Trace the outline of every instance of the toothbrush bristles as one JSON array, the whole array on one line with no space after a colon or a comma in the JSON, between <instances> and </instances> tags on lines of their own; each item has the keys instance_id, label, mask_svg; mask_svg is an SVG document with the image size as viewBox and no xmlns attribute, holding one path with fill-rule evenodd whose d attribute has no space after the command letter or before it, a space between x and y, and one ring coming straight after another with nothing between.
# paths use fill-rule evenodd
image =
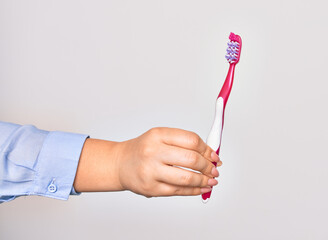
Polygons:
<instances>
[{"instance_id":1,"label":"toothbrush bristles","mask_svg":"<svg viewBox=\"0 0 328 240\"><path fill-rule=\"evenodd\" d=\"M241 43L241 39L239 36L232 33L231 33L229 37L230 41L228 43L227 53L225 57L230 64L236 63L238 62L240 57Z\"/></svg>"}]
</instances>

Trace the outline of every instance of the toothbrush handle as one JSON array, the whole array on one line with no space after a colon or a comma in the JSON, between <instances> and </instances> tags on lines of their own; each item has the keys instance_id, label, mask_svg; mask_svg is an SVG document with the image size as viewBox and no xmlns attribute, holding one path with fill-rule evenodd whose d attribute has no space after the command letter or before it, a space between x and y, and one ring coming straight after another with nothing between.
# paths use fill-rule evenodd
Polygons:
<instances>
[{"instance_id":1,"label":"toothbrush handle","mask_svg":"<svg viewBox=\"0 0 328 240\"><path fill-rule=\"evenodd\" d=\"M216 101L216 105L215 118L210 132L207 139L207 143L213 150L217 149L216 152L219 155L221 143L223 126L224 124L224 112L226 104L230 94L233 83L234 76L235 64L230 64L230 65L227 76L223 85ZM202 197L203 201L207 201L210 197L211 195L211 191L206 193L202 194ZM217 166L217 162L213 162L214 165Z\"/></svg>"}]
</instances>

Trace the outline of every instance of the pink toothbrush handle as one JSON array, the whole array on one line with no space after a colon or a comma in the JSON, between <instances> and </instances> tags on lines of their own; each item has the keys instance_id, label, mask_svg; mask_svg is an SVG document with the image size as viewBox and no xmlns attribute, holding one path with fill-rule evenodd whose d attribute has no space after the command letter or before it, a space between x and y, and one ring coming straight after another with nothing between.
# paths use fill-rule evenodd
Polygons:
<instances>
[{"instance_id":1,"label":"pink toothbrush handle","mask_svg":"<svg viewBox=\"0 0 328 240\"><path fill-rule=\"evenodd\" d=\"M217 98L216 106L216 110L214 122L211 130L207 140L207 144L213 149L217 149L216 152L219 155L221 143L223 125L224 123L224 113L225 107L231 91L233 83L235 66L235 63L231 63L228 72L227 76L219 94ZM211 194L211 192L207 192L207 193L202 194L202 199L206 202L210 198ZM213 162L214 165L217 166L217 162Z\"/></svg>"}]
</instances>

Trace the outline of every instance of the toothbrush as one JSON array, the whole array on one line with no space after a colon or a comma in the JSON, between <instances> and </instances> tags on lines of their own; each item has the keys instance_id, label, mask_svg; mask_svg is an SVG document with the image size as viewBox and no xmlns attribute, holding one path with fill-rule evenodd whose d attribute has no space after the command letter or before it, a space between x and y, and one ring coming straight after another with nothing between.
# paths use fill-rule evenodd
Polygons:
<instances>
[{"instance_id":1,"label":"toothbrush","mask_svg":"<svg viewBox=\"0 0 328 240\"><path fill-rule=\"evenodd\" d=\"M225 57L230 65L227 76L219 94L216 101L216 105L215 118L210 132L207 139L207 144L219 155L221 143L222 136L222 132L224 121L224 113L227 101L229 97L233 83L235 66L239 62L242 43L240 36L233 34L235 33L230 33L227 51L227 55ZM206 193L202 194L202 199L205 204L208 201L211 195L211 191ZM215 162L212 163L216 166L218 164Z\"/></svg>"}]
</instances>

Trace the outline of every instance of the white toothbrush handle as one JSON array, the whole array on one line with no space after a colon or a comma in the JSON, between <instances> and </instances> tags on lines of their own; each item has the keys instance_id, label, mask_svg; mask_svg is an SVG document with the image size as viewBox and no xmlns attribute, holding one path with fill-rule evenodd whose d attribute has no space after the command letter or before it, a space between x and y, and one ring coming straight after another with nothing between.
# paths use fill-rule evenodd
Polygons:
<instances>
[{"instance_id":1,"label":"white toothbrush handle","mask_svg":"<svg viewBox=\"0 0 328 240\"><path fill-rule=\"evenodd\" d=\"M218 97L216 101L215 117L214 120L212 127L207 139L207 143L212 149L218 153L218 151L220 147L222 135L223 123L224 106L224 102L222 97Z\"/></svg>"}]
</instances>

